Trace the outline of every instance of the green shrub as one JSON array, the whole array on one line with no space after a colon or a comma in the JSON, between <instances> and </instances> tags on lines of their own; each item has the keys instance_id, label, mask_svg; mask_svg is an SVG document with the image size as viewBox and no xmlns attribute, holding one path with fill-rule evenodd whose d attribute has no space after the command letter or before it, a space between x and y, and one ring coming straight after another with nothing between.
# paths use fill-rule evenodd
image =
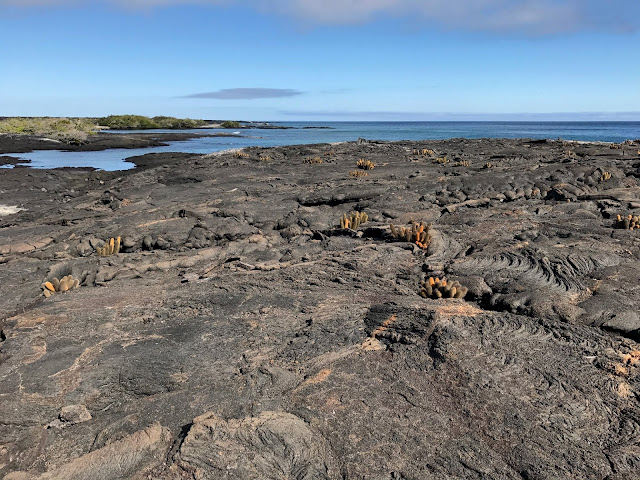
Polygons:
<instances>
[{"instance_id":1,"label":"green shrub","mask_svg":"<svg viewBox=\"0 0 640 480\"><path fill-rule=\"evenodd\" d=\"M237 121L225 121L221 123L221 128L230 129L236 129L241 127L240 123Z\"/></svg>"},{"instance_id":2,"label":"green shrub","mask_svg":"<svg viewBox=\"0 0 640 480\"><path fill-rule=\"evenodd\" d=\"M13 117L0 120L0 133L29 134L42 136L75 144L86 142L88 135L95 133L97 127L95 123L92 119L82 118L62 118L48 117L34 118Z\"/></svg>"},{"instance_id":3,"label":"green shrub","mask_svg":"<svg viewBox=\"0 0 640 480\"><path fill-rule=\"evenodd\" d=\"M110 115L110 116L97 119L99 125L113 129L152 129L159 128L158 124L148 117L137 115Z\"/></svg>"},{"instance_id":4,"label":"green shrub","mask_svg":"<svg viewBox=\"0 0 640 480\"><path fill-rule=\"evenodd\" d=\"M207 124L204 120L186 119L181 119L173 117L163 116L158 116L151 118L139 115L110 115L110 116L97 119L99 125L113 129L128 130L161 129L187 129L196 128Z\"/></svg>"},{"instance_id":5,"label":"green shrub","mask_svg":"<svg viewBox=\"0 0 640 480\"><path fill-rule=\"evenodd\" d=\"M157 116L152 118L153 122L160 126L158 128L173 129L186 129L197 128L206 125L206 121L202 120L191 119L189 118L181 119L173 117L163 116Z\"/></svg>"}]
</instances>

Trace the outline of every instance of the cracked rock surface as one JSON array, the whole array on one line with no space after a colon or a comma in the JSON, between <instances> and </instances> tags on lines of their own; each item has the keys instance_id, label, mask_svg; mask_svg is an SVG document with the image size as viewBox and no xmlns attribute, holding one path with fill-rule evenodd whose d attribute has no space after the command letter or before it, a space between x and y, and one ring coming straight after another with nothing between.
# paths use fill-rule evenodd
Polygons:
<instances>
[{"instance_id":1,"label":"cracked rock surface","mask_svg":"<svg viewBox=\"0 0 640 480\"><path fill-rule=\"evenodd\" d=\"M640 233L616 228L616 215L640 214L640 146L536 140L449 140L417 142L367 142L245 149L246 159L229 152L206 155L164 154L132 158L139 168L127 172L9 169L0 174L0 202L25 209L0 218L0 364L0 479L359 479L376 480L459 479L636 479L640 468L640 327L639 307ZM419 294L422 279L443 276L470 289L464 299L424 299ZM432 223L433 238L427 249L393 239L388 225L407 226L411 221ZM81 281L80 288L44 299L41 283L70 274ZM352 211L365 211L370 219L355 231L339 227L341 216ZM94 252L109 238L122 236L121 253L101 258ZM349 177L361 157L376 163L366 178Z\"/></svg>"}]
</instances>

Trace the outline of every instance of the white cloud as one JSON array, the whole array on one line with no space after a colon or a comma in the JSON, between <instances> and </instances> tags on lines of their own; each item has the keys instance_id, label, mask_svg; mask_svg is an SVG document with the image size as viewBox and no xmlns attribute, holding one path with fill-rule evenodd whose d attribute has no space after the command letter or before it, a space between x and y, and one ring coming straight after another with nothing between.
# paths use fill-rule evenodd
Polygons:
<instances>
[{"instance_id":1,"label":"white cloud","mask_svg":"<svg viewBox=\"0 0 640 480\"><path fill-rule=\"evenodd\" d=\"M640 21L640 3L635 0L521 0L95 0L91 2L87 0L0 0L0 6L24 7L35 6L79 5L97 2L121 6L129 9L189 5L247 5L268 14L288 15L313 24L352 24L365 23L377 17L391 16L417 18L443 29L459 29L481 31L507 31L538 34L558 33L579 30L613 30L622 32L636 30Z\"/></svg>"},{"instance_id":2,"label":"white cloud","mask_svg":"<svg viewBox=\"0 0 640 480\"><path fill-rule=\"evenodd\" d=\"M270 88L229 88L210 92L206 92L187 95L183 98L204 98L230 100L246 100L272 98L290 97L300 95L304 92L292 89Z\"/></svg>"}]
</instances>

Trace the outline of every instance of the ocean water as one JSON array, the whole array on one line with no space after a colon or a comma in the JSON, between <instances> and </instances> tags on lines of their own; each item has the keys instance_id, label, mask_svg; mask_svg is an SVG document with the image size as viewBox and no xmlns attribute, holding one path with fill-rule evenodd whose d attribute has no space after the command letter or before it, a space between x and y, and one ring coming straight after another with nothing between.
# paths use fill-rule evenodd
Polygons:
<instances>
[{"instance_id":1,"label":"ocean water","mask_svg":"<svg viewBox=\"0 0 640 480\"><path fill-rule=\"evenodd\" d=\"M428 140L458 138L508 138L559 139L589 141L618 142L640 138L640 122L274 122L274 125L289 126L293 129L240 129L235 137L201 137L185 141L171 142L168 146L137 149L116 149L94 152L38 151L22 154L4 154L31 160L30 167L37 168L80 167L93 167L106 170L120 170L135 168L133 164L125 161L126 157L161 152L208 153L251 146L261 146L266 147L299 144L330 143L356 140L361 137L372 140ZM220 132L231 133L227 130L211 129L203 132ZM110 131L109 134L132 133L128 132ZM330 127L322 129L304 127ZM202 129L192 131L202 133Z\"/></svg>"}]
</instances>

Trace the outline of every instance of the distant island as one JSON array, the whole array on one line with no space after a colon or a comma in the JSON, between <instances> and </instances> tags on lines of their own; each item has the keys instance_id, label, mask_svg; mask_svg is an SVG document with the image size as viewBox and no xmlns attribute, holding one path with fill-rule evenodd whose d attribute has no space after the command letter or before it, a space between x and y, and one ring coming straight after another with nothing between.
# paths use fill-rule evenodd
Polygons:
<instances>
[{"instance_id":1,"label":"distant island","mask_svg":"<svg viewBox=\"0 0 640 480\"><path fill-rule=\"evenodd\" d=\"M168 116L160 116L150 117L139 115L111 115L104 117L0 117L0 134L22 134L40 136L62 141L71 144L85 143L88 137L103 130L154 130L158 129L169 130L210 129L292 129L297 127L279 125L263 122L220 120L211 120L184 118L179 118ZM306 126L302 128L330 129L332 127L320 126Z\"/></svg>"}]
</instances>

